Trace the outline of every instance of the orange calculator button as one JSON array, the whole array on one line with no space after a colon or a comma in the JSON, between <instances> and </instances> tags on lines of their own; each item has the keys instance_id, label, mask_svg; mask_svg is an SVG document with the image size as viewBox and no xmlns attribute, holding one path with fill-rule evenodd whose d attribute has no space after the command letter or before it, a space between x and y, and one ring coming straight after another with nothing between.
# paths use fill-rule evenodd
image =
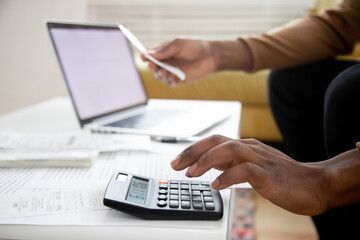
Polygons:
<instances>
[{"instance_id":1,"label":"orange calculator button","mask_svg":"<svg viewBox=\"0 0 360 240\"><path fill-rule=\"evenodd\" d=\"M168 184L168 180L166 179L160 179L160 184Z\"/></svg>"}]
</instances>

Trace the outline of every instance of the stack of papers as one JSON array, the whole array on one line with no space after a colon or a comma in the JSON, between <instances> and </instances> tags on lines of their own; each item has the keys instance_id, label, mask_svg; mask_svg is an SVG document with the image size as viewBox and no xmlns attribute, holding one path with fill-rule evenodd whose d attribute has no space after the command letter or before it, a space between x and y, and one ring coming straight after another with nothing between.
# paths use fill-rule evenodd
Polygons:
<instances>
[{"instance_id":1,"label":"stack of papers","mask_svg":"<svg viewBox=\"0 0 360 240\"><path fill-rule=\"evenodd\" d=\"M43 167L47 166L56 167L90 167L94 159L98 156L99 152L97 151L62 150L44 151L27 151L18 150L14 151L0 151L0 167Z\"/></svg>"},{"instance_id":2,"label":"stack of papers","mask_svg":"<svg viewBox=\"0 0 360 240\"><path fill-rule=\"evenodd\" d=\"M49 225L56 224L95 225L102 221L112 225L124 225L153 224L154 222L145 220L141 221L136 218L108 208L103 205L103 199L106 187L113 173L118 170L146 177L173 179L185 179L185 171L175 171L171 168L170 161L176 157L180 150L178 146L177 151L160 151L155 147L156 152L150 151L124 150L101 153L91 167L85 168L0 168L0 224L18 224L35 223ZM221 173L216 170L211 170L202 176L199 180L213 180ZM178 222L162 221L166 225L173 225L177 227ZM69 218L69 214L81 214L79 218ZM47 218L51 215L58 216L51 221ZM93 218L87 218L90 214L94 214ZM209 225L203 223L199 220L199 225Z\"/></svg>"},{"instance_id":3,"label":"stack of papers","mask_svg":"<svg viewBox=\"0 0 360 240\"><path fill-rule=\"evenodd\" d=\"M96 159L100 152L106 152L117 151L122 149L143 150L148 151L150 148L150 139L148 136L132 135L112 135L84 133L64 133L42 134L24 134L12 132L4 132L0 134L0 167L86 167L91 166L92 162Z\"/></svg>"}]
</instances>

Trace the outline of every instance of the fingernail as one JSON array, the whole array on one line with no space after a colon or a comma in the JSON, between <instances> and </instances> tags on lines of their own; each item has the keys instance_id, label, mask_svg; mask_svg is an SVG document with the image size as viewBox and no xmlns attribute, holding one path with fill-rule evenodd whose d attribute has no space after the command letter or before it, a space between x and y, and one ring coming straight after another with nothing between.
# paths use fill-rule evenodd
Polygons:
<instances>
[{"instance_id":1,"label":"fingernail","mask_svg":"<svg viewBox=\"0 0 360 240\"><path fill-rule=\"evenodd\" d=\"M219 187L220 183L219 179L217 178L213 181L212 186L215 190L216 189Z\"/></svg>"},{"instance_id":2,"label":"fingernail","mask_svg":"<svg viewBox=\"0 0 360 240\"><path fill-rule=\"evenodd\" d=\"M154 75L156 79L161 80L162 80L163 77L161 71L156 71Z\"/></svg>"},{"instance_id":3,"label":"fingernail","mask_svg":"<svg viewBox=\"0 0 360 240\"><path fill-rule=\"evenodd\" d=\"M172 167L173 168L174 168L179 165L180 161L180 156L178 156L170 163Z\"/></svg>"},{"instance_id":4,"label":"fingernail","mask_svg":"<svg viewBox=\"0 0 360 240\"><path fill-rule=\"evenodd\" d=\"M192 176L195 174L193 174L197 167L197 163L196 163L192 165L188 170L186 174L186 176L189 176L187 177Z\"/></svg>"},{"instance_id":5,"label":"fingernail","mask_svg":"<svg viewBox=\"0 0 360 240\"><path fill-rule=\"evenodd\" d=\"M169 87L175 87L176 85L176 83L168 80L166 82Z\"/></svg>"},{"instance_id":6,"label":"fingernail","mask_svg":"<svg viewBox=\"0 0 360 240\"><path fill-rule=\"evenodd\" d=\"M175 87L176 85L175 79L171 76L165 81L167 81L167 85L171 87Z\"/></svg>"}]
</instances>

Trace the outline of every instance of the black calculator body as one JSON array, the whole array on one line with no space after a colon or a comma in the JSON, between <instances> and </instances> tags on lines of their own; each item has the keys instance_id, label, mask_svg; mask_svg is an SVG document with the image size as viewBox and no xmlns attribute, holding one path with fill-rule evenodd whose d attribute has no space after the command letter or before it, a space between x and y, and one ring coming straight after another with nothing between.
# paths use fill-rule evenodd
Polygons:
<instances>
[{"instance_id":1,"label":"black calculator body","mask_svg":"<svg viewBox=\"0 0 360 240\"><path fill-rule=\"evenodd\" d=\"M209 182L199 181L179 180L157 179L143 177L121 172L116 172L112 177L107 187L104 198L104 205L109 207L144 219L155 220L218 220L222 218L223 214L223 204L221 196L219 192L211 187Z\"/></svg>"}]
</instances>

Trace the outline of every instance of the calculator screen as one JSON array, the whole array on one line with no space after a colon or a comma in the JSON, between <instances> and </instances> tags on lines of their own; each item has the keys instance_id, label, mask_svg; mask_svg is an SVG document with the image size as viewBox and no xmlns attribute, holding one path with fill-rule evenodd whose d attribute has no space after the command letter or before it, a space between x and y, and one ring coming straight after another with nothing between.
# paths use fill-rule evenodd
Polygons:
<instances>
[{"instance_id":1,"label":"calculator screen","mask_svg":"<svg viewBox=\"0 0 360 240\"><path fill-rule=\"evenodd\" d=\"M126 197L126 200L133 203L141 204L145 204L147 193L149 182L148 180L134 177L131 180L130 186Z\"/></svg>"}]
</instances>

